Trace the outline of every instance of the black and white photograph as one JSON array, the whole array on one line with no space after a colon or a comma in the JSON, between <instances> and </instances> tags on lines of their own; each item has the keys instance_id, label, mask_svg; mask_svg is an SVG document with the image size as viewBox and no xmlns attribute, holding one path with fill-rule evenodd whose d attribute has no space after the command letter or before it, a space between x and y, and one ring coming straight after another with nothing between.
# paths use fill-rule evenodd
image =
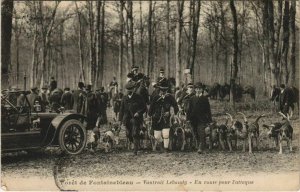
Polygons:
<instances>
[{"instance_id":1,"label":"black and white photograph","mask_svg":"<svg viewBox=\"0 0 300 192\"><path fill-rule=\"evenodd\" d=\"M1 190L8 191L201 191L296 191L300 189L300 163L299 76L299 49L300 5L298 0L77 0L1 0Z\"/></svg>"}]
</instances>

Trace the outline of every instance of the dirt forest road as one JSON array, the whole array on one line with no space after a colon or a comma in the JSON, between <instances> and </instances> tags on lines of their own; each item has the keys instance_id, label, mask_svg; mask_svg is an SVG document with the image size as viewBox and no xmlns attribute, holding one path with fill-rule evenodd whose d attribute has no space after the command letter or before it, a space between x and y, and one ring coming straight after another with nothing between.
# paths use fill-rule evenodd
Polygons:
<instances>
[{"instance_id":1,"label":"dirt forest road","mask_svg":"<svg viewBox=\"0 0 300 192\"><path fill-rule=\"evenodd\" d=\"M112 185L114 190L131 189L146 190L145 186L153 190L155 186L166 187L166 182L171 182L163 179L164 185L152 185L153 180L157 182L164 178L174 178L181 179L192 184L191 188L176 188L177 184L181 187L180 181L175 180L173 186L175 190L203 189L205 179L217 183L205 189L218 190L218 182L227 178L232 183L237 179L255 178L254 181L258 185L265 185L271 187L267 189L278 190L283 185L275 181L285 177L284 184L290 185L294 189L299 189L299 140L300 122L297 114L292 121L292 125L294 129L293 152L289 152L285 142L283 155L278 155L278 149L275 149L274 145L266 136L267 130L261 128L260 147L258 151L254 149L254 153L250 155L241 151L242 144L238 143L239 149L233 152L223 151L216 149L212 150L200 155L195 152L197 151L185 152L177 151L170 153L153 152L149 150L139 151L138 155L134 156L132 152L125 149L125 135L123 129L121 133L121 141L117 149L109 153L105 153L102 147L93 153L87 150L81 154L74 156L63 156L57 148L49 148L42 152L31 154L24 152L9 154L3 154L1 160L1 173L2 189L15 189L56 190L60 189L69 190L77 189L102 190L106 190L107 185L100 182L107 178L119 178L123 179L136 178L141 179L134 185ZM268 111L263 111L267 117L261 120L260 124L274 122L281 119L276 113ZM223 122L225 117L218 112L222 106L220 104L212 102L212 111L215 119L219 122ZM242 183L242 185L230 187L228 189L234 190L256 189L251 187L250 183ZM250 121L256 118L263 110L257 111L253 110L245 111ZM81 186L82 178L86 178L87 185ZM19 185L15 181L24 182ZM199 181L194 178L200 178ZM285 178L288 175L289 179Z\"/></svg>"}]
</instances>

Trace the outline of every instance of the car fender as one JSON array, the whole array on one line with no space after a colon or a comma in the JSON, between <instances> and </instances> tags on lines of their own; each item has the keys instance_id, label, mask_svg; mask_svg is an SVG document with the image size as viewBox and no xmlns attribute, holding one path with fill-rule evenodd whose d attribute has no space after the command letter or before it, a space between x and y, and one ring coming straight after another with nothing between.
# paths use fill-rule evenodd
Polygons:
<instances>
[{"instance_id":1,"label":"car fender","mask_svg":"<svg viewBox=\"0 0 300 192\"><path fill-rule=\"evenodd\" d=\"M56 129L59 129L63 124L65 122L68 120L73 119L80 120L80 122L84 124L84 121L86 121L86 117L80 114L72 113L62 113L64 114L60 114L54 118L51 122L52 126Z\"/></svg>"}]
</instances>

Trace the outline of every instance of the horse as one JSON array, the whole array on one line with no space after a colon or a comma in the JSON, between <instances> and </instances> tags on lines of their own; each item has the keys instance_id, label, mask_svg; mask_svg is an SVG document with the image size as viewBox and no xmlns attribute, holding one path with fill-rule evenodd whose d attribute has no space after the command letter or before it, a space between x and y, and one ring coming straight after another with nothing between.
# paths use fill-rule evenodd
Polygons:
<instances>
[{"instance_id":1,"label":"horse","mask_svg":"<svg viewBox=\"0 0 300 192\"><path fill-rule=\"evenodd\" d=\"M276 106L276 103L279 103L279 109L285 114L289 113L290 117L292 117L294 109L294 103L296 103L298 108L298 115L299 113L299 90L295 87L288 87L284 89L283 93L282 94L280 88L273 86L272 88L271 95L271 99L270 99ZM286 104L288 105L285 105Z\"/></svg>"}]
</instances>

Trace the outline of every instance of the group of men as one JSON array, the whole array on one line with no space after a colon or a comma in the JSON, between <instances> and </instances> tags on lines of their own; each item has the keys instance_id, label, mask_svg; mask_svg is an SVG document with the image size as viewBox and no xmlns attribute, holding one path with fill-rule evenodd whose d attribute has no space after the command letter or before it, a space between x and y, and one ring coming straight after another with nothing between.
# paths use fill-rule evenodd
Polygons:
<instances>
[{"instance_id":1,"label":"group of men","mask_svg":"<svg viewBox=\"0 0 300 192\"><path fill-rule=\"evenodd\" d=\"M66 110L71 111L85 115L87 118L87 128L93 128L107 122L107 116L106 112L108 103L108 94L104 91L104 87L101 87L95 91L92 91L92 85L86 85L82 82L78 82L78 89L71 91L69 87L64 88L64 91L58 88L57 87L57 83L53 78L50 83L49 87L46 86L42 87L40 94L37 87L31 87L31 93L26 96L27 97L32 111L42 111L40 112L51 111L59 112L62 110ZM24 99L24 95L18 98L17 105L22 106ZM38 107L39 110L37 110L37 105Z\"/></svg>"},{"instance_id":2,"label":"group of men","mask_svg":"<svg viewBox=\"0 0 300 192\"><path fill-rule=\"evenodd\" d=\"M128 75L129 79L125 87L127 92L123 98L121 104L119 118L120 124L125 126L127 131L127 136L131 142L134 142L135 137L138 137L138 133L137 129L142 125L144 114L146 114L152 119L152 128L154 131L154 137L156 142L163 143L164 151L169 152L169 146L170 122L171 115L177 115L181 107L175 99L175 98L169 91L170 87L168 82L164 75L164 71L160 69L160 76L154 85L156 89L152 93L149 105L145 102L139 94L135 93L136 84L139 79L137 68L133 68L133 73ZM186 114L187 120L191 122L198 142L198 153L202 153L205 147L205 134L204 132L206 125L212 121L210 106L209 101L206 95L204 95L204 88L202 84L198 83L194 86L191 82L188 86L187 94L183 94L180 100L179 104L184 103L182 106ZM134 153L137 154L137 145L134 148Z\"/></svg>"}]
</instances>

